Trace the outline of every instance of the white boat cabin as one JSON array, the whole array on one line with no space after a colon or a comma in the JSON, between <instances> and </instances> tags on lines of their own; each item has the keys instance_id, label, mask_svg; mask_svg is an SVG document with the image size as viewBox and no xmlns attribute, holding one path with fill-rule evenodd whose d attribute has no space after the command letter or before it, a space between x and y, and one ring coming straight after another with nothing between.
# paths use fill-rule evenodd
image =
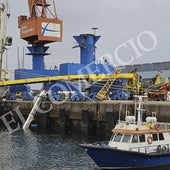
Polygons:
<instances>
[{"instance_id":1,"label":"white boat cabin","mask_svg":"<svg viewBox=\"0 0 170 170\"><path fill-rule=\"evenodd\" d=\"M112 131L113 133L111 137L108 145L113 148L118 149L124 150L151 154L152 153L156 153L169 152L170 150L170 124L168 123L158 123L156 117L148 117L146 118L146 122L135 122L135 117L133 116L126 116L125 121L119 121L119 122Z\"/></svg>"}]
</instances>

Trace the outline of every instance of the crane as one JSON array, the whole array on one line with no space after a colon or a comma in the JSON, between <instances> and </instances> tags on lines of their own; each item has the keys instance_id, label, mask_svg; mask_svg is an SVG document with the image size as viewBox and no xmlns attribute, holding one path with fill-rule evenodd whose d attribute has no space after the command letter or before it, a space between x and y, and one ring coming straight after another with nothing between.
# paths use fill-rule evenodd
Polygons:
<instances>
[{"instance_id":1,"label":"crane","mask_svg":"<svg viewBox=\"0 0 170 170\"><path fill-rule=\"evenodd\" d=\"M24 15L20 15L18 18L18 26L20 30L20 38L24 40L29 44L27 47L27 51L26 55L32 56L32 69L19 69L15 70L15 79L20 79L38 77L34 75L40 75L40 77L45 76L51 76L56 74L56 72L54 71L45 69L44 57L50 55L49 50L48 52L49 46L46 46L46 44L57 42L61 42L62 40L62 20L57 16L55 2L54 4L54 0L48 1L50 0L27 0L29 12L28 16ZM28 94L28 91L25 92ZM20 88L22 89L22 85Z\"/></svg>"},{"instance_id":2,"label":"crane","mask_svg":"<svg viewBox=\"0 0 170 170\"><path fill-rule=\"evenodd\" d=\"M18 26L20 30L20 38L28 42L32 46L27 46L28 51L30 51L26 54L32 56L33 69L31 72L32 75L37 73L37 71L40 71L42 75L47 75L44 68L45 68L44 63L44 56L50 55L47 51L49 47L44 45L50 43L57 42L61 42L62 40L62 35L63 29L62 24L62 20L59 19L56 13L56 9L55 5L54 0L53 0L53 4L48 3L47 0L27 0L28 4L29 12L29 16L22 15L18 17ZM18 70L17 74L15 75L17 79L19 79L23 78L22 73L22 70ZM28 73L28 77L24 75L25 76L24 78L28 78L29 74ZM30 73L27 69L25 72L29 72Z\"/></svg>"}]
</instances>

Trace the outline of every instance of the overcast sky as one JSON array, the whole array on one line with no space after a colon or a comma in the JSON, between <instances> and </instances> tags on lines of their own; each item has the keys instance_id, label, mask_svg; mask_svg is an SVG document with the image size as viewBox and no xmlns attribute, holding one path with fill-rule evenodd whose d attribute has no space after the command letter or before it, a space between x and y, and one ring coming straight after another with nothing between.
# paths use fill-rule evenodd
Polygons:
<instances>
[{"instance_id":1,"label":"overcast sky","mask_svg":"<svg viewBox=\"0 0 170 170\"><path fill-rule=\"evenodd\" d=\"M101 37L96 44L97 48L96 59L100 59L104 56L112 56L112 62L119 63L114 52L119 50L119 55L121 59L128 64L135 63L158 62L170 60L170 0L91 0L55 0L57 8L57 12L58 16L62 17L64 31L62 43L56 43L50 44L52 55L45 57L47 69L51 66L57 65L68 62L79 62L79 49L72 49L72 47L75 42L72 36L84 33L94 33L90 28L94 27L100 28L96 31L96 35L101 35ZM17 18L20 15L28 15L28 11L27 0L9 0L11 17L8 21L8 35L13 36L13 46L8 49L8 69L13 70L18 67L17 60L17 46L20 47L20 57L22 57L22 48L26 47L27 43L19 38L19 32ZM31 56L26 56L25 68L31 68ZM142 55L137 56L132 47L132 42L134 44ZM139 41L137 44L137 37L145 49L146 50L140 49ZM155 39L148 34L143 34L149 31L151 32ZM0 0L1 3L5 0Z\"/></svg>"}]
</instances>

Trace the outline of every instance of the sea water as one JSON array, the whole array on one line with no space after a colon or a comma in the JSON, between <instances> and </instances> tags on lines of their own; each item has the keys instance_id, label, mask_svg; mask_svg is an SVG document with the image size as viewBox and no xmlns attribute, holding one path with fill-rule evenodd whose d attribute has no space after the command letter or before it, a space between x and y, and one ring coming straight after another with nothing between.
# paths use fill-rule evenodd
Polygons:
<instances>
[{"instance_id":1,"label":"sea water","mask_svg":"<svg viewBox=\"0 0 170 170\"><path fill-rule=\"evenodd\" d=\"M98 169L94 162L84 153L83 149L79 147L79 143L82 143L83 140L90 141L87 136L84 138L81 133L70 133L46 131L36 130L31 130L29 129L24 131L22 130L10 134L5 130L0 130L0 170L91 170ZM94 138L90 140L95 140Z\"/></svg>"}]
</instances>

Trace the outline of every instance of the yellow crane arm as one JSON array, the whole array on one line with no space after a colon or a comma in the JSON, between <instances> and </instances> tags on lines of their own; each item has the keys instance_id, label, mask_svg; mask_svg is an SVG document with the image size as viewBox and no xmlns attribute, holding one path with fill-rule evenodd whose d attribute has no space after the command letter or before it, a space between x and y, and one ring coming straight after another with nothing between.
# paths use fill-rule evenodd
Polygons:
<instances>
[{"instance_id":1,"label":"yellow crane arm","mask_svg":"<svg viewBox=\"0 0 170 170\"><path fill-rule=\"evenodd\" d=\"M101 81L107 81L100 91L97 94L97 98L101 100L105 99L106 97L106 95L109 89L116 79L127 79L128 81L127 86L126 84L126 88L133 90L138 90L138 92L141 87L141 83L139 77L139 75L135 73L137 72L124 73L120 73L120 70L115 70L115 72L113 74L109 75L104 75L106 76L102 78ZM101 79L101 76L100 77ZM99 79L98 80L99 82Z\"/></svg>"},{"instance_id":2,"label":"yellow crane arm","mask_svg":"<svg viewBox=\"0 0 170 170\"><path fill-rule=\"evenodd\" d=\"M120 72L120 70L116 69L112 75L110 75L110 77L105 84L97 94L96 96L98 100L99 98L100 100L105 99L108 91L114 82L117 78Z\"/></svg>"}]
</instances>

